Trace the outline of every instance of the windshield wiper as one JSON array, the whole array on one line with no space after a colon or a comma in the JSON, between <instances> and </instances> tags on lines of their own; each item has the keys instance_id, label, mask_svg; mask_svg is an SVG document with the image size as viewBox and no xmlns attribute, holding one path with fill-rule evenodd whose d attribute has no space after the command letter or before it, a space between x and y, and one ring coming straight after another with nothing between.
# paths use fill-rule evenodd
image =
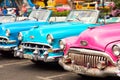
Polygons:
<instances>
[{"instance_id":1,"label":"windshield wiper","mask_svg":"<svg viewBox=\"0 0 120 80\"><path fill-rule=\"evenodd\" d=\"M79 21L83 21L78 18L78 17L74 18L78 20Z\"/></svg>"}]
</instances>

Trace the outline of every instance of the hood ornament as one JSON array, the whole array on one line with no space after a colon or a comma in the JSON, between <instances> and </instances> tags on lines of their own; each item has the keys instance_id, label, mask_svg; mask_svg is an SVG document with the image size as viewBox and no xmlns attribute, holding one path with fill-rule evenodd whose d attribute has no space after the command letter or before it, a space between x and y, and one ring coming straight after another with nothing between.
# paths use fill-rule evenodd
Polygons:
<instances>
[{"instance_id":1,"label":"hood ornament","mask_svg":"<svg viewBox=\"0 0 120 80\"><path fill-rule=\"evenodd\" d=\"M34 36L30 36L31 39L34 39Z\"/></svg>"}]
</instances>

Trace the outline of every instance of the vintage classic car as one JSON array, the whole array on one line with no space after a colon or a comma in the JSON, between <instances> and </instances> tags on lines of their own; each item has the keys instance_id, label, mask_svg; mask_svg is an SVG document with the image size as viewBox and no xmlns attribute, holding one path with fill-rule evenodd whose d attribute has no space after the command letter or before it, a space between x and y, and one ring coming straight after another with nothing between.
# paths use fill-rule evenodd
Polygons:
<instances>
[{"instance_id":1,"label":"vintage classic car","mask_svg":"<svg viewBox=\"0 0 120 80\"><path fill-rule=\"evenodd\" d=\"M26 19L28 19L28 17L20 17L13 15L8 15L10 14L6 15L0 15L0 24L13 22L22 21Z\"/></svg>"},{"instance_id":2,"label":"vintage classic car","mask_svg":"<svg viewBox=\"0 0 120 80\"><path fill-rule=\"evenodd\" d=\"M82 74L82 75L102 77L109 76L116 76L120 77L120 39L119 35L120 31L120 23L112 23L114 24L109 24L102 26L98 27L90 28L81 33L79 36L75 36L61 40L60 45L64 52L64 58L63 56L60 60L59 58L59 64L66 70L74 72L78 74ZM64 41L64 45L63 43Z\"/></svg>"},{"instance_id":3,"label":"vintage classic car","mask_svg":"<svg viewBox=\"0 0 120 80\"><path fill-rule=\"evenodd\" d=\"M22 58L26 58L36 62L37 61L51 62L58 61L59 58L63 56L63 52L57 52L60 50L59 45L59 40L66 37L78 35L83 31L89 27L93 27L95 26L102 25L97 23L99 15L99 11L95 10L82 10L76 11L78 10L75 10L71 11L67 18L65 23L55 24L48 25L44 25L40 27L27 31L19 32L21 33L17 36L22 40L22 42L19 47L20 48L16 48L15 51L14 55Z\"/></svg>"},{"instance_id":4,"label":"vintage classic car","mask_svg":"<svg viewBox=\"0 0 120 80\"><path fill-rule=\"evenodd\" d=\"M18 36L17 36L20 31L24 31L29 30L29 29L38 27L38 26L47 24L51 24L52 23L48 21L51 15L52 11L48 10L44 10L40 9L42 10L36 10L32 11L29 17L29 19L28 17L26 21L26 19L22 21L16 22L7 23L3 24L0 25L0 51L13 51L16 46L19 46L17 45L21 42L18 40ZM51 22L54 23L56 22Z\"/></svg>"}]
</instances>

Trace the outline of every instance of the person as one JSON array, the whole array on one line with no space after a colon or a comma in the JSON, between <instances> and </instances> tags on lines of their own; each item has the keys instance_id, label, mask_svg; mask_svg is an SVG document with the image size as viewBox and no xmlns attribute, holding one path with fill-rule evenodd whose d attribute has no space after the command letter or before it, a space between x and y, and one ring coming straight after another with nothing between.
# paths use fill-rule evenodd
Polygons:
<instances>
[{"instance_id":1,"label":"person","mask_svg":"<svg viewBox=\"0 0 120 80\"><path fill-rule=\"evenodd\" d=\"M39 7L40 6L36 5L31 9L36 10L40 9L39 8Z\"/></svg>"},{"instance_id":2,"label":"person","mask_svg":"<svg viewBox=\"0 0 120 80\"><path fill-rule=\"evenodd\" d=\"M100 10L99 5L100 7L100 0L97 0L95 7L95 10Z\"/></svg>"},{"instance_id":3,"label":"person","mask_svg":"<svg viewBox=\"0 0 120 80\"><path fill-rule=\"evenodd\" d=\"M2 7L0 7L0 15L4 15L2 13Z\"/></svg>"},{"instance_id":4,"label":"person","mask_svg":"<svg viewBox=\"0 0 120 80\"><path fill-rule=\"evenodd\" d=\"M116 6L114 2L112 1L107 5L112 9Z\"/></svg>"},{"instance_id":5,"label":"person","mask_svg":"<svg viewBox=\"0 0 120 80\"><path fill-rule=\"evenodd\" d=\"M4 6L2 12L3 15L7 15L8 11L6 6Z\"/></svg>"},{"instance_id":6,"label":"person","mask_svg":"<svg viewBox=\"0 0 120 80\"><path fill-rule=\"evenodd\" d=\"M19 9L20 8L16 7L15 12L16 16L17 16L21 15L19 13Z\"/></svg>"},{"instance_id":7,"label":"person","mask_svg":"<svg viewBox=\"0 0 120 80\"><path fill-rule=\"evenodd\" d=\"M110 17L116 17L120 15L120 9L117 9L117 7L113 7L110 14Z\"/></svg>"},{"instance_id":8,"label":"person","mask_svg":"<svg viewBox=\"0 0 120 80\"><path fill-rule=\"evenodd\" d=\"M27 14L27 9L26 4L23 4L22 7L21 11L23 16L25 16L26 18Z\"/></svg>"}]
</instances>

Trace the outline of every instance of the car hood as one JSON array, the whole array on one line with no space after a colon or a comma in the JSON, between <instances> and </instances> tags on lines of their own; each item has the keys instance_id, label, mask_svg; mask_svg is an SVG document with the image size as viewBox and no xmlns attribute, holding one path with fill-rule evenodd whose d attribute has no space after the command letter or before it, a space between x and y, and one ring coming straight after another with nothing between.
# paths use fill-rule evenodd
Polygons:
<instances>
[{"instance_id":1,"label":"car hood","mask_svg":"<svg viewBox=\"0 0 120 80\"><path fill-rule=\"evenodd\" d=\"M80 35L79 36L79 37L76 41L74 45L70 46L72 47L75 46L73 47L78 47L87 48L94 49L98 50L105 51L106 47L110 44L116 42L120 40L119 33L120 35L120 23L115 23L117 24L110 24L94 28L90 28L85 31ZM82 41L86 41L87 43L87 45L85 46L80 45L81 40Z\"/></svg>"},{"instance_id":2,"label":"car hood","mask_svg":"<svg viewBox=\"0 0 120 80\"><path fill-rule=\"evenodd\" d=\"M23 42L26 41L31 41L38 42L36 41L41 42L46 42L46 38L48 34L52 34L55 40L57 37L59 40L66 37L72 36L75 35L73 36L78 35L80 34L78 33L80 33L84 30L91 26L95 26L99 24L85 24L76 22L72 23L74 22L64 22L66 23L55 24L51 25L53 24L49 25L44 25L36 29L32 29L32 30L24 32L23 35L24 33L23 38L24 36ZM33 39L30 39L30 35L31 36L37 37Z\"/></svg>"},{"instance_id":3,"label":"car hood","mask_svg":"<svg viewBox=\"0 0 120 80\"><path fill-rule=\"evenodd\" d=\"M4 30L9 29L11 33L14 32L19 32L25 30L27 30L33 27L38 26L41 24L44 24L45 22L31 21L22 21L20 22L16 22L3 24L0 25L0 31L6 31Z\"/></svg>"},{"instance_id":4,"label":"car hood","mask_svg":"<svg viewBox=\"0 0 120 80\"><path fill-rule=\"evenodd\" d=\"M74 32L75 30L80 32L81 31L82 31L88 28L89 27L93 27L97 25L98 24L89 24L77 22L68 22L64 23L57 24L49 25L44 25L44 28L43 25L40 29L42 33L47 33L54 34L63 33L69 31L70 33L70 31Z\"/></svg>"}]
</instances>

